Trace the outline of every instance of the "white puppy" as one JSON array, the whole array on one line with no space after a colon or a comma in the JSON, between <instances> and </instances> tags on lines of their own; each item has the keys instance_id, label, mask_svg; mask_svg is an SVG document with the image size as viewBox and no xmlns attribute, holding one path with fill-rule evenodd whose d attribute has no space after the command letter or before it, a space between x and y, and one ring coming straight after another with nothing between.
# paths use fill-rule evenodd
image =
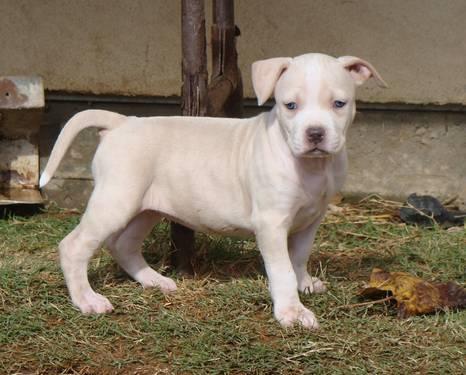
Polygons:
<instances>
[{"instance_id":1,"label":"white puppy","mask_svg":"<svg viewBox=\"0 0 466 375\"><path fill-rule=\"evenodd\" d=\"M86 127L97 127L105 134L96 152L92 165L95 187L80 223L59 245L61 264L72 301L84 313L102 313L111 311L113 307L107 298L93 291L87 277L88 262L99 247L105 242L114 258L129 275L146 287L158 286L164 292L174 291L177 287L173 281L151 269L141 255L141 244L153 226L165 216L197 231L235 235L255 235L267 271L276 319L285 327L298 323L308 328L318 328L315 315L300 302L298 291L308 293L325 291L322 281L308 275L307 265L316 230L324 215L330 198L341 188L346 174L347 159L345 145L347 130L355 115L355 88L373 76L384 86L383 80L370 64L356 57L335 58L320 54L307 54L294 58L276 58L255 62L252 67L253 85L260 105L274 93L276 103L271 111L248 119L185 117L128 117L103 110L89 110L76 114L63 128L40 180L41 187L49 181L77 133Z\"/></svg>"}]
</instances>

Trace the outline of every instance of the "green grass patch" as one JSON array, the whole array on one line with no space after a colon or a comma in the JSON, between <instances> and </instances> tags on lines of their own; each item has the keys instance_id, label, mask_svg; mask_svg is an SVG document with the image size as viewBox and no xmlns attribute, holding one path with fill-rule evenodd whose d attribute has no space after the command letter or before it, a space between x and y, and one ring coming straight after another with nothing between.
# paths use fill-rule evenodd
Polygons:
<instances>
[{"instance_id":1,"label":"green grass patch","mask_svg":"<svg viewBox=\"0 0 466 375\"><path fill-rule=\"evenodd\" d=\"M330 290L324 295L302 296L303 303L317 313L322 329L312 333L301 328L281 329L274 319L261 259L253 241L198 235L194 279L184 279L166 270L177 282L179 288L176 294L165 296L157 290L144 290L122 272L105 251L99 253L90 266L90 280L95 289L109 298L115 307L115 313L102 316L82 316L70 303L58 263L57 244L80 221L77 214L55 210L27 217L11 216L0 220L0 373L60 374L65 373L94 374L345 374L352 372L356 374L388 373L393 374L465 374L466 311L450 311L399 320L391 307L382 305L347 307L358 302L357 294L367 280L373 267L409 272L430 281L454 280L465 285L466 230L448 231L439 228L427 229L406 226L398 221L393 208L373 200L357 206L343 206L344 214L329 215L319 231L310 265L311 273L323 279ZM145 256L156 269L164 269L169 255L168 225L162 222L145 242Z\"/></svg>"}]
</instances>

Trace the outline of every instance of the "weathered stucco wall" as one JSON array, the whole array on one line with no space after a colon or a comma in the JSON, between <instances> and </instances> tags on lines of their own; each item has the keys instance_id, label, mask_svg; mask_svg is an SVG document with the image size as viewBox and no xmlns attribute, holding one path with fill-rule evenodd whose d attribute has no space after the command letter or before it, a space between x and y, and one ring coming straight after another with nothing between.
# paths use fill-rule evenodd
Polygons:
<instances>
[{"instance_id":1,"label":"weathered stucco wall","mask_svg":"<svg viewBox=\"0 0 466 375\"><path fill-rule=\"evenodd\" d=\"M459 206L466 209L466 112L386 111L363 110L359 112L348 134L349 173L344 189L344 195L362 197L368 193L376 193L382 196L400 200L412 193L433 195L442 200L453 200Z\"/></svg>"},{"instance_id":2,"label":"weathered stucco wall","mask_svg":"<svg viewBox=\"0 0 466 375\"><path fill-rule=\"evenodd\" d=\"M444 198L458 197L458 204L465 206L466 198L466 41L465 33L466 0L266 0L236 0L236 20L242 32L238 45L246 97L253 97L250 81L250 64L255 60L277 56L293 56L307 52L322 52L337 56L351 54L367 59L376 67L391 87L382 91L372 83L359 90L359 100L370 103L358 116L349 138L350 172L344 193L351 195L374 193L401 199L411 192L428 193ZM154 97L179 95L181 74L180 0L0 0L0 75L38 74L43 77L46 90L65 93L59 105L48 97L46 120L41 132L41 163L43 167L61 124L74 113L90 106L117 110L124 113L169 115L179 111L176 104L151 103L142 107L128 99L118 98L114 104L104 103L99 95L149 96ZM52 182L45 191L49 197L68 207L83 206L91 188L89 165L96 142L95 133L88 132L80 136ZM77 104L67 99L70 92L97 94ZM206 15L209 20L211 1L206 0ZM399 112L394 106L386 103L401 103ZM449 104L442 109L435 104Z\"/></svg>"},{"instance_id":3,"label":"weathered stucco wall","mask_svg":"<svg viewBox=\"0 0 466 375\"><path fill-rule=\"evenodd\" d=\"M371 102L444 103L466 104L466 41L465 34L466 0L295 0L291 1L271 0L236 0L236 19L242 33L238 43L247 96L253 96L250 83L249 66L255 60L279 55L292 56L311 51L318 51L336 55L352 54L367 59L375 65L390 85L388 90L380 90L370 86L361 90L360 99ZM43 77L47 89L52 90L109 94L163 96L178 95L180 86L180 2L171 0L77 0L73 1L51 0L0 0L0 72L5 75L37 73ZM210 1L206 1L208 20L210 17Z\"/></svg>"}]
</instances>

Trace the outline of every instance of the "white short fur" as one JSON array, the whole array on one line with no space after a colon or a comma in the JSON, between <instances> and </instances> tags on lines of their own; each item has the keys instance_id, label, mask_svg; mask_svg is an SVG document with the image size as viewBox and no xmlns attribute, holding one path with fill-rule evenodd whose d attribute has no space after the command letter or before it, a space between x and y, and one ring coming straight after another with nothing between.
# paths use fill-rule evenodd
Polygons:
<instances>
[{"instance_id":1,"label":"white short fur","mask_svg":"<svg viewBox=\"0 0 466 375\"><path fill-rule=\"evenodd\" d=\"M261 105L274 93L276 104L271 111L248 119L177 117L128 117L107 111L89 110L76 114L63 128L40 180L41 187L49 181L77 133L87 127L97 127L104 133L92 163L95 187L80 223L59 245L61 264L72 301L84 313L104 313L114 309L107 298L93 291L87 277L88 261L104 242L116 260L127 273L145 287L158 287L165 292L177 290L174 281L157 273L143 259L140 249L143 239L161 218L167 217L198 231L239 235L254 235L263 258L269 281L276 319L285 327L298 323L308 328L318 328L315 315L300 302L298 291L308 293L325 291L324 283L308 274L307 265L316 230L325 214L329 199L341 188L345 178L347 161L345 146L346 132L355 115L355 87L373 76L384 85L383 80L369 63L355 57L335 58L320 54L308 54L293 58L275 58L253 63L252 74L254 89Z\"/></svg>"}]
</instances>

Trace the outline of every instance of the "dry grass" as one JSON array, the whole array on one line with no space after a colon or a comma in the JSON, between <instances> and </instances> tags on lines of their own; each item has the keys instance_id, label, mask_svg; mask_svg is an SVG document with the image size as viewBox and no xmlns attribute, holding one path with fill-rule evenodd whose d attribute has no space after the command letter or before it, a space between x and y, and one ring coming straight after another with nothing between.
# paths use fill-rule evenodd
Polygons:
<instances>
[{"instance_id":1,"label":"dry grass","mask_svg":"<svg viewBox=\"0 0 466 375\"><path fill-rule=\"evenodd\" d=\"M309 374L383 373L398 374L465 374L466 311L450 311L402 320L397 320L395 311L387 304L359 305L357 294L374 267L410 272L429 280L465 282L466 244L466 228L448 232L437 227L429 230L403 225L397 218L398 203L384 201L376 197L369 197L357 205L344 204L328 216L319 231L315 252L311 260L311 272L328 282L328 294L302 297L303 302L318 315L322 328L319 332L308 332L300 328L284 330L274 321L261 260L253 242L200 235L197 239L198 251L195 261L196 279L182 279L172 274L179 287L177 294L164 296L156 290L143 290L120 270L104 251L91 263L90 280L98 291L108 296L116 308L114 313L104 316L83 316L71 306L57 262L56 246L60 239L75 226L80 217L74 213L54 210L29 217L13 216L0 221L0 373L67 374L217 374ZM168 226L161 224L145 244L146 256L155 267L163 267L168 253Z\"/></svg>"}]
</instances>

